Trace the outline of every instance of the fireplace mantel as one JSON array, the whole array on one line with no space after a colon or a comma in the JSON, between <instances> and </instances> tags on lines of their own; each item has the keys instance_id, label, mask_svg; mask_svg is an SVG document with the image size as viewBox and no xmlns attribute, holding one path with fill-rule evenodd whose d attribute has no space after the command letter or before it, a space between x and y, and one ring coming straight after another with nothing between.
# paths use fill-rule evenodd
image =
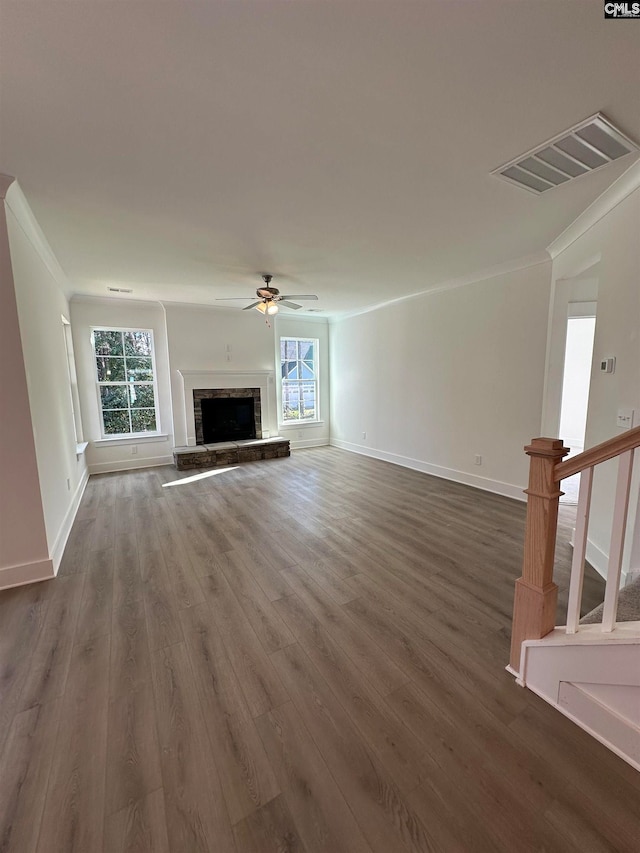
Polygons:
<instances>
[{"instance_id":1,"label":"fireplace mantel","mask_svg":"<svg viewBox=\"0 0 640 853\"><path fill-rule=\"evenodd\" d=\"M273 370L238 371L224 370L219 371L201 370L184 370L178 369L182 382L184 399L187 446L196 446L196 435L193 400L193 391L200 389L259 388L262 402L262 418L263 430L268 429L272 421L272 396L275 400L275 391L274 387L275 375Z\"/></svg>"}]
</instances>

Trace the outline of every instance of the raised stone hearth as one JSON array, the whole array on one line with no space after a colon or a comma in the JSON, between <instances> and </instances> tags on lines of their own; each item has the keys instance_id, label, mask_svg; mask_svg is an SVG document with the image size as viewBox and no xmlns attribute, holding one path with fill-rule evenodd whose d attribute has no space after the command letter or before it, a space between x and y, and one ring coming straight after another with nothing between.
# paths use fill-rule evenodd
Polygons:
<instances>
[{"instance_id":1,"label":"raised stone hearth","mask_svg":"<svg viewBox=\"0 0 640 853\"><path fill-rule=\"evenodd\" d=\"M173 453L174 462L177 470L201 469L234 465L246 462L278 458L284 458L290 456L290 440L279 437L272 438L230 442L222 442L214 444L174 448Z\"/></svg>"}]
</instances>

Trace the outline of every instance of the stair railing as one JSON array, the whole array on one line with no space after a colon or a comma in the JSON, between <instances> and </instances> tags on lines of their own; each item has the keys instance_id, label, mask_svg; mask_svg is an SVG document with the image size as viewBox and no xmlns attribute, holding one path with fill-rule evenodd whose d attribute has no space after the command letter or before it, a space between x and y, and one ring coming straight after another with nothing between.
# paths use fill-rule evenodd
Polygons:
<instances>
[{"instance_id":1,"label":"stair railing","mask_svg":"<svg viewBox=\"0 0 640 853\"><path fill-rule=\"evenodd\" d=\"M530 458L529 484L525 492L528 496L522 577L516 580L510 662L511 671L519 672L521 647L523 640L543 638L555 628L558 588L553 579L553 572L559 500L562 494L559 482L581 471L567 617L567 633L576 633L579 624L593 474L595 466L618 456L619 460L602 625L602 631L611 632L615 625L632 472L634 451L640 444L640 427L637 427L564 461L569 451L559 439L535 438L524 450Z\"/></svg>"}]
</instances>

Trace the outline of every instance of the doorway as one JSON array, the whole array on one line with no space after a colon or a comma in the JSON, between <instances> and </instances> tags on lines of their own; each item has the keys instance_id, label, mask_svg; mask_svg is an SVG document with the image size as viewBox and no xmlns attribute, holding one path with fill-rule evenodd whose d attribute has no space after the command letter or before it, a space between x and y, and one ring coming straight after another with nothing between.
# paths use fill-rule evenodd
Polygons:
<instances>
[{"instance_id":1,"label":"doorway","mask_svg":"<svg viewBox=\"0 0 640 853\"><path fill-rule=\"evenodd\" d=\"M560 416L559 434L565 445L570 448L570 456L576 455L584 450L589 394L592 366L596 319L596 303L569 303L569 307L566 330L566 338ZM580 475L576 474L562 483L563 496L561 502L571 504L577 504Z\"/></svg>"}]
</instances>

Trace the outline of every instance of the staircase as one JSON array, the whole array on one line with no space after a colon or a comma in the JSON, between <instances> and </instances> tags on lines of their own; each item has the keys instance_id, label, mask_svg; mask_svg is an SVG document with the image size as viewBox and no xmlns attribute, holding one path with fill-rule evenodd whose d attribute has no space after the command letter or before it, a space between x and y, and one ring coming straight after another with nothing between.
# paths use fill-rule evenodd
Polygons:
<instances>
[{"instance_id":1,"label":"staircase","mask_svg":"<svg viewBox=\"0 0 640 853\"><path fill-rule=\"evenodd\" d=\"M640 579L620 590L621 571L635 448L640 447L640 428L636 428L565 461L564 457L569 451L558 439L536 438L525 450L530 457L527 516L522 577L516 581L510 664L507 668L520 685L534 691L640 771ZM617 457L619 462L604 603L581 620L580 614L593 475L595 466ZM555 626L558 587L553 581L553 567L561 481L579 472L581 476L566 626Z\"/></svg>"}]
</instances>

